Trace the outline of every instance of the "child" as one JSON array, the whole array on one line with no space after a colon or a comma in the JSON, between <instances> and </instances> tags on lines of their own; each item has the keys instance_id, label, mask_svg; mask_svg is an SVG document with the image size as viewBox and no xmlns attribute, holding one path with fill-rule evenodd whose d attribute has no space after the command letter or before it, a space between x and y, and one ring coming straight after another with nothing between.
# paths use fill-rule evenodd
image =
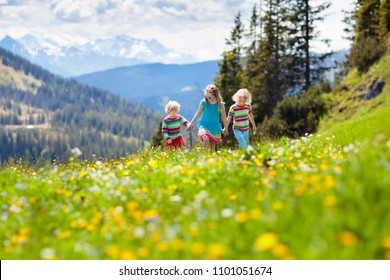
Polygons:
<instances>
[{"instance_id":1,"label":"child","mask_svg":"<svg viewBox=\"0 0 390 280\"><path fill-rule=\"evenodd\" d=\"M252 124L253 134L256 134L256 126L253 115L251 109L251 96L250 92L246 89L240 89L234 94L232 98L236 103L230 107L227 119L227 123L226 130L230 122L233 117L233 131L236 138L238 140L239 148L247 148L249 145L249 119Z\"/></svg>"},{"instance_id":2,"label":"child","mask_svg":"<svg viewBox=\"0 0 390 280\"><path fill-rule=\"evenodd\" d=\"M220 94L219 90L216 85L211 84L206 87L204 97L200 102L198 110L192 120L187 129L192 129L193 124L202 114L202 117L199 126L199 130L198 134L201 141L204 147L209 147L211 151L214 151L217 145L222 143L221 133L222 131L220 120L222 120L224 127L227 127L226 119L226 115L224 103ZM224 135L226 136L228 132L224 130Z\"/></svg>"},{"instance_id":3,"label":"child","mask_svg":"<svg viewBox=\"0 0 390 280\"><path fill-rule=\"evenodd\" d=\"M180 131L180 127L182 124L188 127L190 123L184 117L178 114L180 109L180 104L175 101L170 101L166 104L165 111L168 115L164 119L162 125L162 132L166 140L167 147L171 149L176 148L185 148L186 144L182 136Z\"/></svg>"}]
</instances>

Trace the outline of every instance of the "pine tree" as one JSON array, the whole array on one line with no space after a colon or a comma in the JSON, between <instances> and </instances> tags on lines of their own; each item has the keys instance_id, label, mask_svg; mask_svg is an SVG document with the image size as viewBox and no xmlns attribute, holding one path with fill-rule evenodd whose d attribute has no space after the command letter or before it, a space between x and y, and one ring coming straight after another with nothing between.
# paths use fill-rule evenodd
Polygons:
<instances>
[{"instance_id":1,"label":"pine tree","mask_svg":"<svg viewBox=\"0 0 390 280\"><path fill-rule=\"evenodd\" d=\"M381 0L358 0L358 9L356 13L356 18L355 35L354 40L349 57L352 66L356 67L361 72L365 71L376 61L381 57L385 50L383 42L381 39L380 34L386 33L379 27L383 26L384 30L386 29L385 24L381 25L381 19L380 12ZM386 14L386 5L383 5L383 13Z\"/></svg>"},{"instance_id":2,"label":"pine tree","mask_svg":"<svg viewBox=\"0 0 390 280\"><path fill-rule=\"evenodd\" d=\"M230 34L230 38L226 40L226 43L228 50L223 53L222 61L219 64L220 70L218 71L218 75L215 79L215 82L219 89L223 98L227 103L226 107L232 104L231 98L234 93L242 86L243 79L242 52L243 48L242 43L244 27L241 21L241 14L239 11L234 20L234 26Z\"/></svg>"},{"instance_id":3,"label":"pine tree","mask_svg":"<svg viewBox=\"0 0 390 280\"><path fill-rule=\"evenodd\" d=\"M289 31L290 59L288 69L292 69L292 72L289 74L290 78L290 88L297 90L301 89L306 90L316 81L318 81L323 73L329 69L320 66L322 61L323 61L333 53L329 52L321 55L313 53L312 46L313 41L318 38L319 34L315 27L317 22L323 21L324 17L322 15L323 12L330 7L330 2L322 3L316 6L312 5L313 0L293 0L289 2L289 18L291 25ZM329 44L328 40L324 40L324 44Z\"/></svg>"},{"instance_id":4,"label":"pine tree","mask_svg":"<svg viewBox=\"0 0 390 280\"><path fill-rule=\"evenodd\" d=\"M380 4L379 11L379 21L378 34L381 41L385 41L390 31L390 1L388 0L382 0Z\"/></svg>"},{"instance_id":5,"label":"pine tree","mask_svg":"<svg viewBox=\"0 0 390 280\"><path fill-rule=\"evenodd\" d=\"M151 142L151 146L152 148L163 147L165 143L165 139L162 133L162 121L160 121L158 126L157 127L153 136L152 137Z\"/></svg>"}]
</instances>

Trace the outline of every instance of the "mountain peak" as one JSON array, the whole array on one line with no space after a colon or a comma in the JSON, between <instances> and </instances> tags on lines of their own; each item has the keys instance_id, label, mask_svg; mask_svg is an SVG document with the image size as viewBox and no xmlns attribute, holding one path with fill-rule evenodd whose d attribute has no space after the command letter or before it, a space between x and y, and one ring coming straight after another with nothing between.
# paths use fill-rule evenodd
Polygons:
<instances>
[{"instance_id":1,"label":"mountain peak","mask_svg":"<svg viewBox=\"0 0 390 280\"><path fill-rule=\"evenodd\" d=\"M51 36L41 37L34 36L33 34L28 34L23 37L16 40L8 36L0 42L0 46L33 62L57 74L64 76L74 76L125 66L129 66L144 63L160 62L169 63L185 63L194 62L195 58L190 55L177 53L173 50L167 48L155 39L145 40L133 38L125 34L121 34L111 38L99 39L81 44L74 41L72 42L66 38L55 37Z\"/></svg>"}]
</instances>

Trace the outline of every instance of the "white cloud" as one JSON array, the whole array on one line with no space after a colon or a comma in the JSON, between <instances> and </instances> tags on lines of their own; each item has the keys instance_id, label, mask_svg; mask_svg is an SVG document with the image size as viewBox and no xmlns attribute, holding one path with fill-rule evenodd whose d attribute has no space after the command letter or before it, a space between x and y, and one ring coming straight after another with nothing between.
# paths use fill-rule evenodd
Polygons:
<instances>
[{"instance_id":1,"label":"white cloud","mask_svg":"<svg viewBox=\"0 0 390 280\"><path fill-rule=\"evenodd\" d=\"M189 53L199 57L199 60L219 59L225 47L225 40L229 35L233 25L234 17L240 10L243 23L247 23L253 6L259 0L205 0L201 1L177 0L51 0L44 1L35 0L0 0L0 39L8 34L17 38L29 33L35 36L52 37L60 37L64 43L84 43L88 40L110 38L122 34L136 38L149 40L154 39L178 53ZM323 38L333 39L332 48L337 49L348 47L348 42L342 39L342 30L344 26L341 22L343 15L340 9L348 9L354 0L348 0L340 1L332 0L333 6L329 12L331 15L319 27Z\"/></svg>"}]
</instances>

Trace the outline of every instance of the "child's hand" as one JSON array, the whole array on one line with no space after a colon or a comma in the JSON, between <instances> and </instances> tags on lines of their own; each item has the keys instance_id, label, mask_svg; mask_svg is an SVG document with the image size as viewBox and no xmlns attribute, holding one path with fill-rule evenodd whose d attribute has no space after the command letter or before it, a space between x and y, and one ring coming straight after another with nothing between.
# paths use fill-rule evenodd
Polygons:
<instances>
[{"instance_id":1,"label":"child's hand","mask_svg":"<svg viewBox=\"0 0 390 280\"><path fill-rule=\"evenodd\" d=\"M172 143L172 139L168 139L166 142L168 143L166 144L171 144Z\"/></svg>"},{"instance_id":2,"label":"child's hand","mask_svg":"<svg viewBox=\"0 0 390 280\"><path fill-rule=\"evenodd\" d=\"M191 130L193 126L192 123L189 123L187 127L187 130Z\"/></svg>"},{"instance_id":3,"label":"child's hand","mask_svg":"<svg viewBox=\"0 0 390 280\"><path fill-rule=\"evenodd\" d=\"M253 133L255 135L257 131L256 126L254 126L252 127Z\"/></svg>"},{"instance_id":4,"label":"child's hand","mask_svg":"<svg viewBox=\"0 0 390 280\"><path fill-rule=\"evenodd\" d=\"M223 127L222 132L225 137L228 136L229 132L228 133L228 129L224 128Z\"/></svg>"}]
</instances>

